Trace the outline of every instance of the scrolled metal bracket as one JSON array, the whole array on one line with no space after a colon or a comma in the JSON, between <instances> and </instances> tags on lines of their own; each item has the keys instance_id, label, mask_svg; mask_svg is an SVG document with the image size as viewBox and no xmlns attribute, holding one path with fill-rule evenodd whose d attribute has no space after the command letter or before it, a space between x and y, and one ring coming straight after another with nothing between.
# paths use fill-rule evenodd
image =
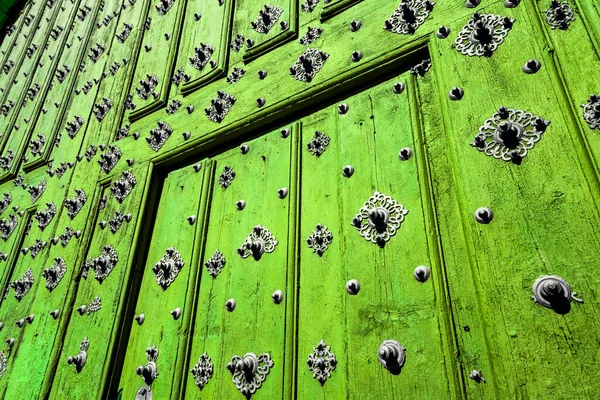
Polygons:
<instances>
[{"instance_id":1,"label":"scrolled metal bracket","mask_svg":"<svg viewBox=\"0 0 600 400\"><path fill-rule=\"evenodd\" d=\"M227 364L227 368L232 375L232 379L238 390L249 399L261 387L274 364L269 353L264 353L258 356L254 353L250 352L241 357L236 355L232 357L231 361Z\"/></svg>"},{"instance_id":2,"label":"scrolled metal bracket","mask_svg":"<svg viewBox=\"0 0 600 400\"><path fill-rule=\"evenodd\" d=\"M545 11L546 15L546 20L547 24L551 26L552 29L557 29L565 30L569 28L570 22L574 21L573 10L567 1L561 2L557 0L552 0L548 9Z\"/></svg>"}]
</instances>

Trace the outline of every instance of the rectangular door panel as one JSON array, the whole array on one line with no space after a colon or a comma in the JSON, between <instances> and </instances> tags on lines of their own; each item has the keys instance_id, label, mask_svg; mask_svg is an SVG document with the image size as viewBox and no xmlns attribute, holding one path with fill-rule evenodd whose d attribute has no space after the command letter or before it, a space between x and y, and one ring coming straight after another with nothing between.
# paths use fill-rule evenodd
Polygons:
<instances>
[{"instance_id":1,"label":"rectangular door panel","mask_svg":"<svg viewBox=\"0 0 600 400\"><path fill-rule=\"evenodd\" d=\"M351 7L362 0L332 0L323 5L322 11L320 15L320 20L323 21L332 17L338 14Z\"/></svg>"},{"instance_id":2,"label":"rectangular door panel","mask_svg":"<svg viewBox=\"0 0 600 400\"><path fill-rule=\"evenodd\" d=\"M294 226L296 193L295 174L290 165L294 162L295 144L294 136L282 138L279 131L275 131L215 157L215 170L203 255L197 268L202 270L190 351L186 371L185 398L243 398L242 392L255 399L291 398L291 357L293 326ZM241 370L240 360L245 365L256 365L257 369ZM244 384L246 372L255 386Z\"/></svg>"},{"instance_id":3,"label":"rectangular door panel","mask_svg":"<svg viewBox=\"0 0 600 400\"><path fill-rule=\"evenodd\" d=\"M124 171L103 185L98 206L98 214L85 258L78 266L76 276L81 277L72 309L63 311L70 315L49 398L62 398L67 391L72 399L95 397L101 398L107 385L112 352L121 329L121 317L135 267L133 256L136 250L136 239L140 233L140 219L146 210L144 205L149 191L149 168L146 163ZM85 359L84 366L81 359Z\"/></svg>"},{"instance_id":4,"label":"rectangular door panel","mask_svg":"<svg viewBox=\"0 0 600 400\"><path fill-rule=\"evenodd\" d=\"M449 288L456 305L471 293L465 293L464 283L474 282L476 302L471 309L459 306L454 310L457 315L474 313L480 316L481 324L457 330L469 398L558 398L569 397L594 398L598 371L593 368L599 332L595 294L599 278L589 266L598 264L598 252L589 251L600 243L597 227L600 221L596 204L598 196L597 172L591 166L586 151L577 138L581 133L571 117L571 112L543 43L522 40L541 36L535 10L529 2L510 9L499 3L480 10L479 17L463 18L449 25L453 40L432 40L432 73L441 107L431 102L431 93L426 86L422 96L431 114L441 114L442 135L439 125L433 128L431 143L442 142L432 154L434 183L453 180L455 191L452 197L440 195L438 214L458 213L461 221L441 230L445 254L462 252L462 263L449 267ZM482 26L492 33L488 49L468 38L474 27ZM486 384L467 379L473 370L480 370ZM494 363L480 365L481 353L489 353ZM463 337L484 334L485 342L475 343ZM554 285L561 285L563 295L553 295ZM586 300L582 306L570 289ZM542 64L532 63L524 64L530 59L539 60ZM588 372L582 380L579 368ZM564 368L575 363L578 368Z\"/></svg>"},{"instance_id":5,"label":"rectangular door panel","mask_svg":"<svg viewBox=\"0 0 600 400\"><path fill-rule=\"evenodd\" d=\"M326 108L302 119L301 174L302 183L300 243L300 261L297 374L298 398L337 398L342 394L351 398L458 398L461 390L453 357L450 319L443 288L444 265L439 261L435 239L435 230L430 217L431 205L420 139L419 120L414 102L411 75L407 72L397 77ZM419 384L426 375L427 385Z\"/></svg>"},{"instance_id":6,"label":"rectangular door panel","mask_svg":"<svg viewBox=\"0 0 600 400\"><path fill-rule=\"evenodd\" d=\"M32 6L31 2L28 2L21 11L15 22L10 26L4 27L3 31L7 32L0 46L1 61L2 67L2 72L0 75L0 87L3 88L9 78L10 72L15 68L19 69L14 60L16 53L23 49L17 47L18 38L21 36L21 30L28 25L24 23L29 13L29 11Z\"/></svg>"},{"instance_id":7,"label":"rectangular door panel","mask_svg":"<svg viewBox=\"0 0 600 400\"><path fill-rule=\"evenodd\" d=\"M155 5L151 5L144 26L142 47L133 76L132 86L129 94L133 96L131 109L126 112L129 121L133 121L156 110L165 106L169 97L169 93L181 30L185 13L187 0L164 0ZM161 62L156 61L160 58Z\"/></svg>"},{"instance_id":8,"label":"rectangular door panel","mask_svg":"<svg viewBox=\"0 0 600 400\"><path fill-rule=\"evenodd\" d=\"M198 236L205 216L201 192L206 168L205 162L169 173L164 182L145 266L135 309L135 320L126 321L126 329L130 331L128 343L124 341L122 351L126 352L118 386L120 395L124 398L133 398L147 391L155 398L179 398L182 375L185 371L185 357L198 272ZM139 365L143 372L138 377Z\"/></svg>"}]
</instances>

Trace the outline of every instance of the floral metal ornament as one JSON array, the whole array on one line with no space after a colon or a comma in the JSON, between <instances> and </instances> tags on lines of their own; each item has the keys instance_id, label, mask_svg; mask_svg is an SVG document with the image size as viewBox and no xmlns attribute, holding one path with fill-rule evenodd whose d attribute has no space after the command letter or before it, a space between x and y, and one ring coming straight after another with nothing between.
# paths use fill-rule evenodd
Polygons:
<instances>
[{"instance_id":1,"label":"floral metal ornament","mask_svg":"<svg viewBox=\"0 0 600 400\"><path fill-rule=\"evenodd\" d=\"M3 195L2 199L0 201L0 214L4 212L8 207L12 201L12 196L10 192L5 192Z\"/></svg>"},{"instance_id":2,"label":"floral metal ornament","mask_svg":"<svg viewBox=\"0 0 600 400\"><path fill-rule=\"evenodd\" d=\"M47 185L45 179L43 179L36 185L28 185L27 190L30 194L31 199L32 203L35 203L41 196L45 190Z\"/></svg>"},{"instance_id":3,"label":"floral metal ornament","mask_svg":"<svg viewBox=\"0 0 600 400\"><path fill-rule=\"evenodd\" d=\"M272 253L278 243L278 242L269 230L260 225L256 225L245 240L241 247L237 249L238 253L242 258L246 258L252 255L258 261L264 253Z\"/></svg>"},{"instance_id":4,"label":"floral metal ornament","mask_svg":"<svg viewBox=\"0 0 600 400\"><path fill-rule=\"evenodd\" d=\"M56 206L50 202L45 204L47 207L43 210L36 212L34 216L38 221L38 225L39 229L43 231L48 225L52 220L56 213Z\"/></svg>"},{"instance_id":5,"label":"floral metal ornament","mask_svg":"<svg viewBox=\"0 0 600 400\"><path fill-rule=\"evenodd\" d=\"M320 157L326 149L331 139L325 134L319 131L315 131L315 134L311 141L307 144L307 148L310 153L318 157Z\"/></svg>"},{"instance_id":6,"label":"floral metal ornament","mask_svg":"<svg viewBox=\"0 0 600 400\"><path fill-rule=\"evenodd\" d=\"M33 157L34 156L41 156L43 151L43 147L46 142L46 137L43 135L39 134L37 135L38 139L36 140L30 140L28 147Z\"/></svg>"},{"instance_id":7,"label":"floral metal ornament","mask_svg":"<svg viewBox=\"0 0 600 400\"><path fill-rule=\"evenodd\" d=\"M100 166L102 171L109 174L120 159L122 155L121 150L117 147L109 144L108 149L105 153L101 153L99 157L98 163Z\"/></svg>"},{"instance_id":8,"label":"floral metal ornament","mask_svg":"<svg viewBox=\"0 0 600 400\"><path fill-rule=\"evenodd\" d=\"M161 15L165 15L171 8L176 0L160 0L158 5L155 6L156 11Z\"/></svg>"},{"instance_id":9,"label":"floral metal ornament","mask_svg":"<svg viewBox=\"0 0 600 400\"><path fill-rule=\"evenodd\" d=\"M313 13L311 12L316 8L319 1L320 0L306 0L301 4L301 8L303 12Z\"/></svg>"},{"instance_id":10,"label":"floral metal ornament","mask_svg":"<svg viewBox=\"0 0 600 400\"><path fill-rule=\"evenodd\" d=\"M181 100L173 99L166 109L166 113L169 115L173 115L174 113L178 111L182 104Z\"/></svg>"},{"instance_id":11,"label":"floral metal ornament","mask_svg":"<svg viewBox=\"0 0 600 400\"><path fill-rule=\"evenodd\" d=\"M80 237L82 233L80 230L76 231L72 230L74 229L68 226L65 230L59 237L61 244L64 247L68 244L72 237L80 238L78 237Z\"/></svg>"},{"instance_id":12,"label":"floral metal ornament","mask_svg":"<svg viewBox=\"0 0 600 400\"><path fill-rule=\"evenodd\" d=\"M66 362L70 365L74 364L77 372L79 373L85 365L87 360L87 351L89 348L90 343L87 335L80 344L79 349L79 353L75 356L69 356Z\"/></svg>"},{"instance_id":13,"label":"floral metal ornament","mask_svg":"<svg viewBox=\"0 0 600 400\"><path fill-rule=\"evenodd\" d=\"M236 101L235 97L225 92L221 91L217 91L217 97L211 100L211 104L209 108L205 108L205 113L209 120L217 123L221 123L232 107Z\"/></svg>"},{"instance_id":14,"label":"floral metal ornament","mask_svg":"<svg viewBox=\"0 0 600 400\"><path fill-rule=\"evenodd\" d=\"M337 360L334 353L330 352L330 348L322 339L317 346L313 348L313 353L309 354L307 361L308 368L313 374L313 378L317 380L322 385L324 385L327 379L331 377L331 372L335 370L337 365Z\"/></svg>"},{"instance_id":15,"label":"floral metal ornament","mask_svg":"<svg viewBox=\"0 0 600 400\"><path fill-rule=\"evenodd\" d=\"M560 2L556 0L551 0L549 8L545 11L546 15L546 22L550 25L552 29L559 29L564 30L568 29L570 22L574 21L573 10L567 1Z\"/></svg>"},{"instance_id":16,"label":"floral metal ornament","mask_svg":"<svg viewBox=\"0 0 600 400\"><path fill-rule=\"evenodd\" d=\"M218 179L219 184L224 190L228 188L236 176L236 172L230 167L225 165L224 169L220 175Z\"/></svg>"},{"instance_id":17,"label":"floral metal ornament","mask_svg":"<svg viewBox=\"0 0 600 400\"><path fill-rule=\"evenodd\" d=\"M142 377L142 378L147 385L151 385L156 378L159 374L157 368L156 361L158 357L159 353L157 348L154 344L146 350L147 365L141 365L136 368L136 374Z\"/></svg>"},{"instance_id":18,"label":"floral metal ornament","mask_svg":"<svg viewBox=\"0 0 600 400\"><path fill-rule=\"evenodd\" d=\"M66 129L68 135L71 139L75 139L74 138L84 124L84 119L80 116L76 115L74 121L71 121L67 122L65 129Z\"/></svg>"},{"instance_id":19,"label":"floral metal ornament","mask_svg":"<svg viewBox=\"0 0 600 400\"><path fill-rule=\"evenodd\" d=\"M307 244L317 255L322 256L328 247L328 245L332 243L333 236L331 232L324 226L320 223L318 223L315 228L307 239Z\"/></svg>"},{"instance_id":20,"label":"floral metal ornament","mask_svg":"<svg viewBox=\"0 0 600 400\"><path fill-rule=\"evenodd\" d=\"M215 48L212 45L204 43L200 43L200 46L194 48L194 56L191 58L189 58L190 65L197 70L201 70L209 61L214 52Z\"/></svg>"},{"instance_id":21,"label":"floral metal ornament","mask_svg":"<svg viewBox=\"0 0 600 400\"><path fill-rule=\"evenodd\" d=\"M600 130L600 99L598 95L592 94L589 98L587 104L582 104L581 106L583 109L584 117L585 121L589 124L590 129Z\"/></svg>"},{"instance_id":22,"label":"floral metal ornament","mask_svg":"<svg viewBox=\"0 0 600 400\"><path fill-rule=\"evenodd\" d=\"M204 265L205 265L210 275L215 279L220 272L225 266L226 260L222 252L217 249L208 261L206 261Z\"/></svg>"},{"instance_id":23,"label":"floral metal ornament","mask_svg":"<svg viewBox=\"0 0 600 400\"><path fill-rule=\"evenodd\" d=\"M87 308L87 313L88 315L92 313L94 313L98 311L102 308L102 302L100 297L98 296L96 296L92 301Z\"/></svg>"},{"instance_id":24,"label":"floral metal ornament","mask_svg":"<svg viewBox=\"0 0 600 400\"><path fill-rule=\"evenodd\" d=\"M166 290L174 281L183 267L184 265L184 261L178 251L173 247L167 249L162 258L156 263L152 269L155 275L156 281L163 290Z\"/></svg>"},{"instance_id":25,"label":"floral metal ornament","mask_svg":"<svg viewBox=\"0 0 600 400\"><path fill-rule=\"evenodd\" d=\"M0 220L0 234L1 234L0 238L5 241L10 237L16 227L18 223L18 219L17 219L16 215L12 214L7 217L9 218L4 218Z\"/></svg>"},{"instance_id":26,"label":"floral metal ornament","mask_svg":"<svg viewBox=\"0 0 600 400\"><path fill-rule=\"evenodd\" d=\"M280 7L265 5L264 4L264 8L259 11L259 15L256 21L251 21L251 26L253 30L259 33L267 34L271 28L275 25L277 21L280 17L283 11Z\"/></svg>"},{"instance_id":27,"label":"floral metal ornament","mask_svg":"<svg viewBox=\"0 0 600 400\"><path fill-rule=\"evenodd\" d=\"M139 83L140 85L136 88L136 92L141 99L146 100L153 94L155 89L159 82L159 79L155 76L147 74L145 80L140 80Z\"/></svg>"},{"instance_id":28,"label":"floral metal ornament","mask_svg":"<svg viewBox=\"0 0 600 400\"><path fill-rule=\"evenodd\" d=\"M413 34L419 26L421 26L427 18L432 10L435 3L427 0L402 0L398 7L396 9L391 15L389 19L385 21L384 29L399 34Z\"/></svg>"},{"instance_id":29,"label":"floral metal ornament","mask_svg":"<svg viewBox=\"0 0 600 400\"><path fill-rule=\"evenodd\" d=\"M47 243L46 241L42 241L38 238L35 242L34 245L29 248L30 254L33 260L34 258L35 260L36 255L42 250L46 247Z\"/></svg>"},{"instance_id":30,"label":"floral metal ornament","mask_svg":"<svg viewBox=\"0 0 600 400\"><path fill-rule=\"evenodd\" d=\"M110 189L113 195L118 202L122 203L125 199L131 192L137 183L134 175L129 171L124 171L120 179L113 182L113 183Z\"/></svg>"},{"instance_id":31,"label":"floral metal ornament","mask_svg":"<svg viewBox=\"0 0 600 400\"><path fill-rule=\"evenodd\" d=\"M160 120L158 123L158 127L150 130L150 136L146 140L149 146L152 150L156 151L160 150L160 149L171 135L173 131L169 124Z\"/></svg>"},{"instance_id":32,"label":"floral metal ornament","mask_svg":"<svg viewBox=\"0 0 600 400\"><path fill-rule=\"evenodd\" d=\"M290 75L300 81L307 82L311 82L312 80L321 69L330 55L318 49L308 48L300 55L294 65L290 69Z\"/></svg>"},{"instance_id":33,"label":"floral metal ornament","mask_svg":"<svg viewBox=\"0 0 600 400\"><path fill-rule=\"evenodd\" d=\"M365 203L356 216L352 219L352 224L366 240L379 245L381 247L394 236L404 220L408 210L400 203L388 196L376 191Z\"/></svg>"},{"instance_id":34,"label":"floral metal ornament","mask_svg":"<svg viewBox=\"0 0 600 400\"><path fill-rule=\"evenodd\" d=\"M471 145L481 152L489 156L506 161L511 161L519 165L521 161L540 139L550 122L523 110L517 110L510 108L500 107L496 113L490 118L485 121Z\"/></svg>"},{"instance_id":35,"label":"floral metal ornament","mask_svg":"<svg viewBox=\"0 0 600 400\"><path fill-rule=\"evenodd\" d=\"M2 351L4 350L0 351L0 379L5 374L7 367L7 357L4 351Z\"/></svg>"},{"instance_id":36,"label":"floral metal ornament","mask_svg":"<svg viewBox=\"0 0 600 400\"><path fill-rule=\"evenodd\" d=\"M127 214L123 214L122 212L116 211L112 219L108 221L108 224L112 233L116 233L120 228L124 222L130 222L132 218L132 214L131 213Z\"/></svg>"},{"instance_id":37,"label":"floral metal ornament","mask_svg":"<svg viewBox=\"0 0 600 400\"><path fill-rule=\"evenodd\" d=\"M320 37L324 29L320 28L316 28L308 27L307 32L301 39L300 37L299 43L303 45L307 45L313 43L316 39Z\"/></svg>"},{"instance_id":38,"label":"floral metal ornament","mask_svg":"<svg viewBox=\"0 0 600 400\"><path fill-rule=\"evenodd\" d=\"M271 358L270 354L264 353L258 356L254 353L247 353L242 357L235 355L227 365L227 368L232 375L232 379L235 384L237 389L245 396L249 398L261 387L274 363Z\"/></svg>"},{"instance_id":39,"label":"floral metal ornament","mask_svg":"<svg viewBox=\"0 0 600 400\"><path fill-rule=\"evenodd\" d=\"M113 105L113 103L111 99L103 97L102 102L98 104L94 104L94 108L93 113L98 122L101 122L109 112Z\"/></svg>"},{"instance_id":40,"label":"floral metal ornament","mask_svg":"<svg viewBox=\"0 0 600 400\"><path fill-rule=\"evenodd\" d=\"M455 41L456 50L465 55L470 56L483 56L490 57L507 36L515 20L511 18L490 14L484 14L474 13L472 17L467 24L463 27Z\"/></svg>"},{"instance_id":41,"label":"floral metal ornament","mask_svg":"<svg viewBox=\"0 0 600 400\"><path fill-rule=\"evenodd\" d=\"M239 81L243 76L245 74L245 70L242 68L234 67L230 75L226 77L226 81L230 84L232 84Z\"/></svg>"},{"instance_id":42,"label":"floral metal ornament","mask_svg":"<svg viewBox=\"0 0 600 400\"><path fill-rule=\"evenodd\" d=\"M235 52L239 52L244 44L244 40L245 40L244 36L240 34L236 34L236 36L230 44L229 46L231 50Z\"/></svg>"},{"instance_id":43,"label":"floral metal ornament","mask_svg":"<svg viewBox=\"0 0 600 400\"><path fill-rule=\"evenodd\" d=\"M178 69L171 79L172 83L177 86L179 86L182 82L187 83L191 78L190 74L186 74L184 70L180 69Z\"/></svg>"},{"instance_id":44,"label":"floral metal ornament","mask_svg":"<svg viewBox=\"0 0 600 400\"><path fill-rule=\"evenodd\" d=\"M45 269L42 273L42 277L46 278L46 283L45 287L50 291L56 288L65 274L67 269L66 263L62 257L55 257L53 265L49 268Z\"/></svg>"},{"instance_id":45,"label":"floral metal ornament","mask_svg":"<svg viewBox=\"0 0 600 400\"><path fill-rule=\"evenodd\" d=\"M190 372L194 376L195 384L201 391L207 383L210 378L212 378L213 374L214 365L212 364L211 359L207 354L208 353L203 353L198 360Z\"/></svg>"},{"instance_id":46,"label":"floral metal ornament","mask_svg":"<svg viewBox=\"0 0 600 400\"><path fill-rule=\"evenodd\" d=\"M30 267L19 279L14 281L10 283L10 287L14 289L14 295L17 301L21 301L31 288L34 282L34 275Z\"/></svg>"},{"instance_id":47,"label":"floral metal ornament","mask_svg":"<svg viewBox=\"0 0 600 400\"><path fill-rule=\"evenodd\" d=\"M70 219L74 219L79 212L85 204L87 200L87 197L83 189L75 189L76 195L71 199L65 199L63 206L67 209L67 213Z\"/></svg>"},{"instance_id":48,"label":"floral metal ornament","mask_svg":"<svg viewBox=\"0 0 600 400\"><path fill-rule=\"evenodd\" d=\"M12 162L15 156L14 152L15 151L9 150L6 155L4 155L0 156L0 169L4 170L8 170L11 168Z\"/></svg>"},{"instance_id":49,"label":"floral metal ornament","mask_svg":"<svg viewBox=\"0 0 600 400\"><path fill-rule=\"evenodd\" d=\"M115 249L110 245L106 245L103 249L102 253L98 257L89 259L84 263L82 275L84 279L87 279L89 269L94 270L94 278L101 284L109 275L114 268L118 261L118 255Z\"/></svg>"}]
</instances>

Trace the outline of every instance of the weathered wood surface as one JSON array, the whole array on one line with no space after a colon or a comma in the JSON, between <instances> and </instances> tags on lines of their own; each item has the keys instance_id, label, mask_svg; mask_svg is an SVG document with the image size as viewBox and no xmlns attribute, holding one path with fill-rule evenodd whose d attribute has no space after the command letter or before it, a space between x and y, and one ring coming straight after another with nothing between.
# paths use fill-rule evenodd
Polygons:
<instances>
[{"instance_id":1,"label":"weathered wood surface","mask_svg":"<svg viewBox=\"0 0 600 400\"><path fill-rule=\"evenodd\" d=\"M568 0L574 20L554 30L546 20L549 0L489 1L468 9L463 1L439 2L413 34L397 34L383 28L400 3L363 0L277 0L267 5L246 0L103 0L28 1L1 41L0 196L0 284L6 294L0 301L0 398L134 398L145 385L155 398L243 398L226 365L236 356L268 354L274 363L253 398L482 398L596 398L597 369L599 220L600 113L581 108L600 87L600 10L594 1ZM506 162L484 154L471 145L480 128L501 106L526 111L551 123L519 163ZM377 190L410 210L393 236L382 247L361 237L351 220ZM454 41L474 13L515 18L507 35L489 57L461 55ZM541 275L560 275L586 303L571 302L569 312L562 315L531 300L532 283ZM257 224L267 228L279 242L272 253L242 258L237 250ZM322 339L335 355L338 364L322 385L314 379L306 359ZM309 83L293 78L289 70L309 47L327 53L327 59ZM153 268L170 247L177 248L185 265L167 288L158 285ZM378 345L393 338L406 347L406 364L396 376L378 362ZM158 378L147 383L135 372L151 346L156 345ZM236 99L222 118L210 120L205 112L220 91ZM332 233L332 241L320 256L306 242L320 223ZM110 244L119 258L105 280L96 277L103 270L92 262ZM191 371L205 352L214 366L209 382L200 389ZM63 259L67 270L52 290L42 272ZM318 157L307 149L317 130L329 136L328 148ZM218 248L226 259L225 267L213 277L205 265ZM66 359L77 354L87 336L86 365L78 371ZM495 216L490 224L478 224L472 214L481 206L491 207ZM13 284L31 269L34 280L22 298ZM137 182L126 197L119 198L119 183L131 172ZM431 268L431 278L422 284L412 276L417 265ZM236 177L226 189L218 180L226 166L235 169ZM541 70L526 74L522 67L530 58L541 61ZM431 69L415 74L408 70L430 57ZM347 294L346 283L355 278L361 285L358 295ZM460 101L448 99L453 86L465 90ZM159 80L146 91L143 83L149 74ZM131 217L112 232L120 212ZM440 24L450 29L447 39L436 36ZM409 160L398 159L401 148L413 150ZM69 199L79 199L86 194L76 214ZM233 297L237 307L229 313L223 304ZM284 293L279 305L270 296L278 289ZM349 164L355 169L349 178L341 170ZM486 382L469 378L479 369ZM170 312L178 307L182 312L178 320ZM133 317L146 315L140 326Z\"/></svg>"}]
</instances>

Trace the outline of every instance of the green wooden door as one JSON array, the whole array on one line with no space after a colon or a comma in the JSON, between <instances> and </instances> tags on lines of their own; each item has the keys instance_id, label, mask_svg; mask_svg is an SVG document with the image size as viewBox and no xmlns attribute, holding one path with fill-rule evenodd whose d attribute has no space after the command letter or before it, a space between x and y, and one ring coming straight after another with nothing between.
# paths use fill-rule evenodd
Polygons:
<instances>
[{"instance_id":1,"label":"green wooden door","mask_svg":"<svg viewBox=\"0 0 600 400\"><path fill-rule=\"evenodd\" d=\"M0 312L0 398L273 399L421 399L596 398L598 341L599 194L600 64L600 12L595 2L534 0L458 1L278 0L268 3L226 0L40 0L26 1L4 29L0 49Z\"/></svg>"}]
</instances>

